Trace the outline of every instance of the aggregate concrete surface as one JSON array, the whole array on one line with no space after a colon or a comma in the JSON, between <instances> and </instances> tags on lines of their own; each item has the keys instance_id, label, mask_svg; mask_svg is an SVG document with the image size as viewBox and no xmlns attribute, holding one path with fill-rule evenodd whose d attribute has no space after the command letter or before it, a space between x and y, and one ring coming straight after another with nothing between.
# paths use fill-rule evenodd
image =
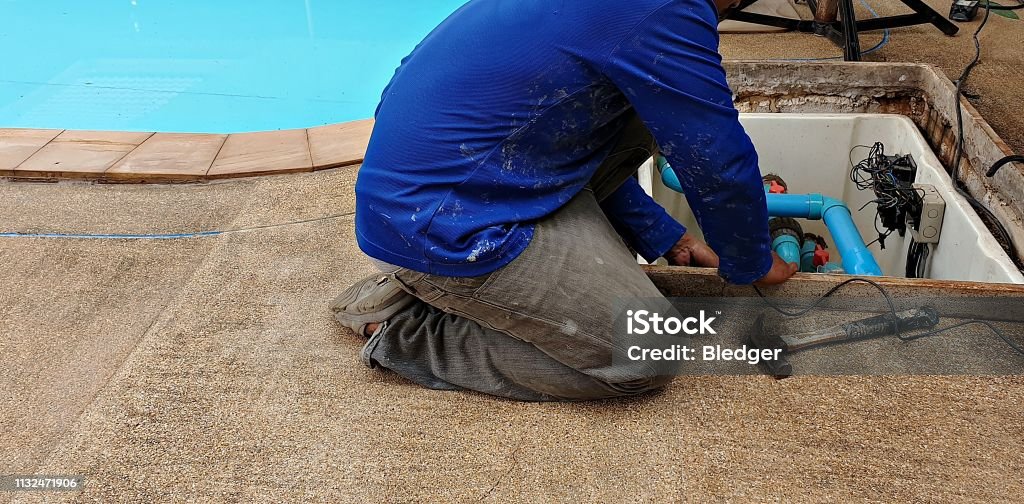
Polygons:
<instances>
[{"instance_id":1,"label":"aggregate concrete surface","mask_svg":"<svg viewBox=\"0 0 1024 504\"><path fill-rule=\"evenodd\" d=\"M0 466L6 474L86 474L86 488L80 493L7 493L1 500L155 501L270 500L388 501L545 500L606 501L740 499L823 500L854 496L871 499L999 500L1022 494L1021 377L802 377L780 382L762 376L681 378L663 392L636 399L590 404L520 404L475 394L426 391L389 373L365 369L356 357L363 341L334 322L325 305L348 283L373 271L354 245L352 220L354 167L319 173L179 186L0 183L0 210L7 228L21 231L162 233L261 226L342 214L332 219L207 238L165 241L6 239L0 241L4 286L0 293L3 336L0 340Z\"/></svg>"},{"instance_id":2,"label":"aggregate concrete surface","mask_svg":"<svg viewBox=\"0 0 1024 504\"><path fill-rule=\"evenodd\" d=\"M964 88L971 102L1002 139L1017 153L1024 152L1024 114L1020 113L1024 98L1024 64L1024 20L1009 19L998 15L994 11L980 36L982 50L981 63L975 67ZM956 24L961 30L955 37L947 37L929 24L892 29L890 42L881 49L864 57L865 61L915 62L935 65L952 80L957 79L966 65L974 58L975 49L972 37L984 14L983 9L974 22ZM721 52L726 59L785 59L842 57L842 51L825 38L803 33L790 32L725 35L721 37ZM864 0L880 15L897 15L911 13L910 9L895 0ZM863 32L860 39L862 50L868 50L882 40L882 31ZM942 15L948 14L951 2L947 0L924 0ZM854 2L859 20L866 20L873 16L858 2ZM804 4L797 9L804 19L813 18ZM1014 0L995 2L1012 6ZM1015 12L1024 16L1024 10Z\"/></svg>"},{"instance_id":3,"label":"aggregate concrete surface","mask_svg":"<svg viewBox=\"0 0 1024 504\"><path fill-rule=\"evenodd\" d=\"M664 391L636 399L587 404L520 404L475 394L426 391L389 373L369 370L358 362L362 339L336 325L325 305L349 283L374 270L354 244L352 216L355 167L326 172L182 186L126 186L0 182L0 212L3 231L155 233L241 228L338 215L332 219L213 237L165 241L0 239L0 474L85 474L85 490L73 493L0 493L0 502L72 501L133 502L279 501L400 502L473 501L843 501L1017 501L1024 491L1023 377L799 377L779 382L764 376L680 378ZM1023 22L993 17L983 39L985 59L968 86L985 118L1018 152L1024 148L1021 108ZM971 56L970 23L961 37L947 39L926 26L893 31L893 42L870 59L937 63L952 77ZM839 54L827 41L804 34L723 36L723 52L730 58L813 57ZM872 1L881 12L898 10Z\"/></svg>"}]
</instances>

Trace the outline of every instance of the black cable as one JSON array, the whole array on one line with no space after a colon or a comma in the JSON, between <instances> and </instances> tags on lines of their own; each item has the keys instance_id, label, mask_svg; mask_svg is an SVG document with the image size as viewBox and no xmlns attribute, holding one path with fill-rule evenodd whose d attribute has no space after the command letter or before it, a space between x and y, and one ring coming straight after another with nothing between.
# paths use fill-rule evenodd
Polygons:
<instances>
[{"instance_id":1,"label":"black cable","mask_svg":"<svg viewBox=\"0 0 1024 504\"><path fill-rule=\"evenodd\" d=\"M905 270L905 276L908 278L920 278L919 274L920 268L919 263L921 254L920 245L914 240L912 238L909 246Z\"/></svg>"},{"instance_id":2,"label":"black cable","mask_svg":"<svg viewBox=\"0 0 1024 504\"><path fill-rule=\"evenodd\" d=\"M1011 155L1005 157L994 163L987 173L987 177L994 177L997 173L1003 166L1008 164L1012 162L1017 162L1024 163L1024 156L1020 155Z\"/></svg>"},{"instance_id":3,"label":"black cable","mask_svg":"<svg viewBox=\"0 0 1024 504\"><path fill-rule=\"evenodd\" d=\"M931 250L931 245L927 244L920 244L920 250L919 255L916 259L917 263L917 278L925 278L926 276Z\"/></svg>"},{"instance_id":4,"label":"black cable","mask_svg":"<svg viewBox=\"0 0 1024 504\"><path fill-rule=\"evenodd\" d=\"M985 14L980 24L973 34L973 40L975 47L975 55L972 61L966 66L956 82L956 99L955 106L958 134L953 164L951 168L951 176L952 184L957 193L964 197L975 210L985 215L997 232L1003 242L1005 250L1018 269L1024 270L1024 264L1019 256L1009 233L995 215L977 199L963 188L964 183L960 180L959 171L965 145L961 98L964 84L974 68L980 63L981 49L979 34L986 25L993 7L990 1L986 0L985 5ZM1013 155L1000 161L987 172L992 176L1002 166L1012 161Z\"/></svg>"},{"instance_id":5,"label":"black cable","mask_svg":"<svg viewBox=\"0 0 1024 504\"><path fill-rule=\"evenodd\" d=\"M908 216L914 216L921 209L923 190L914 187L913 182L916 171L916 164L909 155L899 156L886 156L883 142L876 142L870 147L859 145L853 147L848 155L851 163L849 179L859 190L871 190L876 198L864 204L859 211L872 204L876 204L875 230L878 234L878 238L869 244L879 243L881 249L885 250L885 241L895 230L904 235ZM869 148L867 157L858 163L852 163L853 151L859 148ZM879 229L879 219L887 231Z\"/></svg>"},{"instance_id":6,"label":"black cable","mask_svg":"<svg viewBox=\"0 0 1024 504\"><path fill-rule=\"evenodd\" d=\"M859 277L855 277L844 281L836 285L819 298L807 308L794 312L789 312L775 305L770 300L760 289L757 285L752 285L753 288L765 303L774 310L783 315L790 317L800 317L810 312L840 289L852 283L865 283L872 286L879 291L886 301L893 315L897 314L896 306L887 290L882 286L873 280ZM898 327L894 325L897 335L901 334Z\"/></svg>"},{"instance_id":7,"label":"black cable","mask_svg":"<svg viewBox=\"0 0 1024 504\"><path fill-rule=\"evenodd\" d=\"M1007 337L990 322L976 319L961 322L945 328L936 329L913 335L905 336L899 328L898 321L898 313L894 302L889 292L879 283L869 279L857 277L849 279L838 284L829 290L808 307L794 312L787 311L774 304L756 285L752 285L753 289L766 304L775 311L787 317L801 317L817 307L826 299L842 288L853 283L864 283L872 286L880 293L885 300L893 317L893 327L894 333L900 340L905 342L941 334L965 326L975 324L983 325L993 332L1019 355L1024 356L1024 349Z\"/></svg>"},{"instance_id":8,"label":"black cable","mask_svg":"<svg viewBox=\"0 0 1024 504\"><path fill-rule=\"evenodd\" d=\"M906 278L926 278L928 262L931 252L930 245L917 242L912 238L908 250L905 272Z\"/></svg>"},{"instance_id":9,"label":"black cable","mask_svg":"<svg viewBox=\"0 0 1024 504\"><path fill-rule=\"evenodd\" d=\"M988 321L978 320L973 319L967 321L961 322L948 327L930 330L919 334L900 338L904 341L910 341L926 337L934 336L940 334L965 326L976 324L985 326L995 334L1018 354L1024 355L1024 349L1019 345L1004 335L1001 331Z\"/></svg>"},{"instance_id":10,"label":"black cable","mask_svg":"<svg viewBox=\"0 0 1024 504\"><path fill-rule=\"evenodd\" d=\"M975 66L980 63L981 49L979 35L987 23L991 13L991 4L989 0L985 1L986 10L982 20L978 27L973 34L973 40L975 47L975 55L971 62L966 66L955 83L956 85L956 101L955 105L958 127L958 137L952 169L953 180L955 188L959 183L959 168L964 148L963 122L960 99L963 94L963 85Z\"/></svg>"}]
</instances>

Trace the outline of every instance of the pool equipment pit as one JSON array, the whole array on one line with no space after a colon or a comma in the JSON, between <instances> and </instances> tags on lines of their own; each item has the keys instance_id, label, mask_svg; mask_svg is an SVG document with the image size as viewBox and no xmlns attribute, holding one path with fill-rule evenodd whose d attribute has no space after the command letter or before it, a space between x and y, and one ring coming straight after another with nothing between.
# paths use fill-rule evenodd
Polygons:
<instances>
[{"instance_id":1,"label":"pool equipment pit","mask_svg":"<svg viewBox=\"0 0 1024 504\"><path fill-rule=\"evenodd\" d=\"M787 261L797 263L804 272L841 273L859 276L889 276L1000 283L1024 284L1024 277L970 206L954 189L946 172L911 120L903 116L886 114L741 114L741 120L759 153L761 170L776 175L765 180L774 249ZM902 233L892 232L879 241L880 230L905 216L899 213L877 211L879 196L871 190L864 190L850 174L852 166L865 157L876 142L884 143L886 152L910 157L916 165L912 185L921 205ZM641 183L652 196L692 232L700 232L672 171L662 162L648 164L640 173Z\"/></svg>"}]
</instances>

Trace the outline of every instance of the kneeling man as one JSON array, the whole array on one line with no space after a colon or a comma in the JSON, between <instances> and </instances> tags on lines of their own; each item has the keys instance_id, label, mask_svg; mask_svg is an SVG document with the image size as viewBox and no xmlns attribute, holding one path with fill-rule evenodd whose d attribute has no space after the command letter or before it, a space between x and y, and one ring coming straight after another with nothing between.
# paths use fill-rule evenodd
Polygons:
<instances>
[{"instance_id":1,"label":"kneeling man","mask_svg":"<svg viewBox=\"0 0 1024 504\"><path fill-rule=\"evenodd\" d=\"M785 282L797 269L770 252L765 198L755 150L739 122L718 52L717 21L737 0L585 0L565 3L546 0L471 0L440 25L403 62L383 94L370 144L357 180L356 240L382 271L351 286L331 304L338 320L369 339L361 354L367 366L387 368L431 389L468 389L521 400L586 400L632 395L664 386L672 376L660 376L648 367L615 362L612 333L613 306L617 299L662 297L635 261L634 251L649 260L665 257L671 264L718 267L722 277L735 284ZM692 237L639 187L634 172L658 150L672 163L708 244Z\"/></svg>"}]
</instances>

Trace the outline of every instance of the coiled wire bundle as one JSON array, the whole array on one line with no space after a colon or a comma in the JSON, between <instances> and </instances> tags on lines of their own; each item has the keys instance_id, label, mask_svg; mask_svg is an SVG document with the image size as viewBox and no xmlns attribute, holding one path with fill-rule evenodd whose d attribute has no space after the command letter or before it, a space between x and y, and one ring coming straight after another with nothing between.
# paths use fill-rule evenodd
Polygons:
<instances>
[{"instance_id":1,"label":"coiled wire bundle","mask_svg":"<svg viewBox=\"0 0 1024 504\"><path fill-rule=\"evenodd\" d=\"M901 237L905 235L908 214L912 219L921 208L923 191L913 186L917 167L911 155L887 156L882 142L875 142L871 147L860 145L854 147L851 151L851 163L850 180L861 190L872 190L876 198L861 207L860 211L872 203L876 205L877 215L875 221L875 229L880 237L876 240L884 251L885 239L894 232L898 231ZM868 156L857 164L852 163L852 152L858 148L869 148ZM879 223L884 229L879 230Z\"/></svg>"}]
</instances>

